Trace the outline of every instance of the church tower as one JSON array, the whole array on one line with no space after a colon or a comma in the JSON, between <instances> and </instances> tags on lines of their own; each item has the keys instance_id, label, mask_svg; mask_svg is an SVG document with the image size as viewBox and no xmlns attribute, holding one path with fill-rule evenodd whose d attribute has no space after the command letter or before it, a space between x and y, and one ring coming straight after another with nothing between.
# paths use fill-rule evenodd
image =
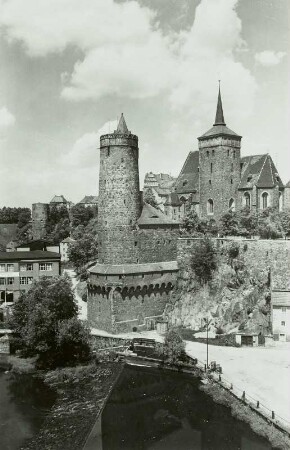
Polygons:
<instances>
[{"instance_id":1,"label":"church tower","mask_svg":"<svg viewBox=\"0 0 290 450\"><path fill-rule=\"evenodd\" d=\"M198 138L199 144L199 162L200 194L200 216L203 218L213 218L217 220L226 212L231 209L235 210L237 203L237 191L240 180L240 155L241 137L227 127L224 118L220 88L219 89L215 122L210 130Z\"/></svg>"},{"instance_id":2,"label":"church tower","mask_svg":"<svg viewBox=\"0 0 290 450\"><path fill-rule=\"evenodd\" d=\"M136 227L136 223L141 213L141 204L139 182L139 177L138 160L139 156L138 143L138 137L130 132L127 127L123 114L122 113L117 129L114 133L101 136L100 141L100 162L99 185L99 204L98 208L99 226L98 240L99 254L99 263L104 264L115 264L138 263L138 248L136 244L135 235L134 231Z\"/></svg>"}]
</instances>

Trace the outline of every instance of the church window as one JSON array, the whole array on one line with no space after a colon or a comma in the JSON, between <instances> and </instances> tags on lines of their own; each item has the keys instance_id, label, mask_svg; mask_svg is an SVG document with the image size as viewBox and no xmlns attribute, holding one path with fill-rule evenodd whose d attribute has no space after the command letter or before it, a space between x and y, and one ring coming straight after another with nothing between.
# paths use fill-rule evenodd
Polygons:
<instances>
[{"instance_id":1,"label":"church window","mask_svg":"<svg viewBox=\"0 0 290 450\"><path fill-rule=\"evenodd\" d=\"M235 201L232 197L229 202L229 210L231 211L235 211Z\"/></svg>"},{"instance_id":2,"label":"church window","mask_svg":"<svg viewBox=\"0 0 290 450\"><path fill-rule=\"evenodd\" d=\"M262 209L266 209L268 206L268 198L269 196L267 192L264 192L262 195Z\"/></svg>"},{"instance_id":3,"label":"church window","mask_svg":"<svg viewBox=\"0 0 290 450\"><path fill-rule=\"evenodd\" d=\"M207 213L209 214L213 214L214 210L214 203L212 199L209 199L207 203Z\"/></svg>"},{"instance_id":4,"label":"church window","mask_svg":"<svg viewBox=\"0 0 290 450\"><path fill-rule=\"evenodd\" d=\"M210 167L211 174L213 171L213 164L211 162Z\"/></svg>"},{"instance_id":5,"label":"church window","mask_svg":"<svg viewBox=\"0 0 290 450\"><path fill-rule=\"evenodd\" d=\"M281 190L279 193L279 211L282 211L283 209L283 198Z\"/></svg>"},{"instance_id":6,"label":"church window","mask_svg":"<svg viewBox=\"0 0 290 450\"><path fill-rule=\"evenodd\" d=\"M251 198L249 192L245 192L244 197L244 206L249 207L250 209L251 205Z\"/></svg>"}]
</instances>

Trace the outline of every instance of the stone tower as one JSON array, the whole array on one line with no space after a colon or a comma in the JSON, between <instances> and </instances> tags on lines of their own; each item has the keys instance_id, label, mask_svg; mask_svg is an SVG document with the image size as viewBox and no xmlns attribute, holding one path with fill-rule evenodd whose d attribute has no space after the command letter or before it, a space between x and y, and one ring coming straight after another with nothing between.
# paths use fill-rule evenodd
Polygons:
<instances>
[{"instance_id":1,"label":"stone tower","mask_svg":"<svg viewBox=\"0 0 290 450\"><path fill-rule=\"evenodd\" d=\"M122 113L117 129L113 134L107 134L100 137L100 163L99 186L99 231L98 235L99 257L99 263L104 264L113 264L138 263L138 246L135 237L135 232L136 224L141 212L141 204L139 182L138 157L139 159L138 137L129 132L123 115Z\"/></svg>"},{"instance_id":2,"label":"stone tower","mask_svg":"<svg viewBox=\"0 0 290 450\"><path fill-rule=\"evenodd\" d=\"M32 204L32 234L33 240L38 240L43 239L46 237L47 231L47 224L49 216L49 205L44 203L36 203Z\"/></svg>"},{"instance_id":3,"label":"stone tower","mask_svg":"<svg viewBox=\"0 0 290 450\"><path fill-rule=\"evenodd\" d=\"M237 191L240 180L241 169L240 168L240 155L241 137L227 127L225 123L220 90L219 88L215 122L212 128L199 138L199 164L200 186L200 213L201 217L218 219L227 211L231 209L235 210L237 203Z\"/></svg>"}]
</instances>

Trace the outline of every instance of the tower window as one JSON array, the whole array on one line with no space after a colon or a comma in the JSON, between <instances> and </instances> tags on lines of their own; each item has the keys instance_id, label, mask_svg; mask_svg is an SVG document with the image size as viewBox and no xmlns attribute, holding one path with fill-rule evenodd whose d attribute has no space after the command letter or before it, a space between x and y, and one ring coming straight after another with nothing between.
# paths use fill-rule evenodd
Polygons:
<instances>
[{"instance_id":1,"label":"tower window","mask_svg":"<svg viewBox=\"0 0 290 450\"><path fill-rule=\"evenodd\" d=\"M210 167L211 174L213 171L213 164L211 162Z\"/></svg>"},{"instance_id":2,"label":"tower window","mask_svg":"<svg viewBox=\"0 0 290 450\"><path fill-rule=\"evenodd\" d=\"M107 152L107 156L110 156L110 147L108 147Z\"/></svg>"},{"instance_id":3,"label":"tower window","mask_svg":"<svg viewBox=\"0 0 290 450\"><path fill-rule=\"evenodd\" d=\"M266 192L265 191L262 195L262 209L266 209L268 206L268 193Z\"/></svg>"},{"instance_id":4,"label":"tower window","mask_svg":"<svg viewBox=\"0 0 290 450\"><path fill-rule=\"evenodd\" d=\"M209 151L207 151L207 157L209 157Z\"/></svg>"},{"instance_id":5,"label":"tower window","mask_svg":"<svg viewBox=\"0 0 290 450\"><path fill-rule=\"evenodd\" d=\"M237 157L236 156L236 153L234 149L233 154L233 158Z\"/></svg>"},{"instance_id":6,"label":"tower window","mask_svg":"<svg viewBox=\"0 0 290 450\"><path fill-rule=\"evenodd\" d=\"M227 156L230 156L230 150L228 148L227 152Z\"/></svg>"},{"instance_id":7,"label":"tower window","mask_svg":"<svg viewBox=\"0 0 290 450\"><path fill-rule=\"evenodd\" d=\"M209 199L207 202L207 213L209 214L213 214L214 212L214 203L212 199Z\"/></svg>"},{"instance_id":8,"label":"tower window","mask_svg":"<svg viewBox=\"0 0 290 450\"><path fill-rule=\"evenodd\" d=\"M232 162L231 167L231 171L235 170L234 169L234 166Z\"/></svg>"},{"instance_id":9,"label":"tower window","mask_svg":"<svg viewBox=\"0 0 290 450\"><path fill-rule=\"evenodd\" d=\"M233 184L233 179L231 178L230 182L231 180L231 184Z\"/></svg>"},{"instance_id":10,"label":"tower window","mask_svg":"<svg viewBox=\"0 0 290 450\"><path fill-rule=\"evenodd\" d=\"M200 170L199 166L197 169L198 173L199 173Z\"/></svg>"},{"instance_id":11,"label":"tower window","mask_svg":"<svg viewBox=\"0 0 290 450\"><path fill-rule=\"evenodd\" d=\"M249 193L247 192L245 192L244 197L244 206L249 207L251 206L251 198Z\"/></svg>"},{"instance_id":12,"label":"tower window","mask_svg":"<svg viewBox=\"0 0 290 450\"><path fill-rule=\"evenodd\" d=\"M212 182L211 179L209 179L209 183L211 186Z\"/></svg>"},{"instance_id":13,"label":"tower window","mask_svg":"<svg viewBox=\"0 0 290 450\"><path fill-rule=\"evenodd\" d=\"M137 246L137 241L135 241L134 245Z\"/></svg>"},{"instance_id":14,"label":"tower window","mask_svg":"<svg viewBox=\"0 0 290 450\"><path fill-rule=\"evenodd\" d=\"M126 200L124 198L124 206L126 204Z\"/></svg>"},{"instance_id":15,"label":"tower window","mask_svg":"<svg viewBox=\"0 0 290 450\"><path fill-rule=\"evenodd\" d=\"M215 156L215 150L212 150L212 156Z\"/></svg>"}]
</instances>

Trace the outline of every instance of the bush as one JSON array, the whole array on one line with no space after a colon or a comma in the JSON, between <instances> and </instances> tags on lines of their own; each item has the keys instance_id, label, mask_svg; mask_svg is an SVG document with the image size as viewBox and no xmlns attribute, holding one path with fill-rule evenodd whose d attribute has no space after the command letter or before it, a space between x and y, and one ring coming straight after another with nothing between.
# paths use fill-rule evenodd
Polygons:
<instances>
[{"instance_id":1,"label":"bush","mask_svg":"<svg viewBox=\"0 0 290 450\"><path fill-rule=\"evenodd\" d=\"M216 251L212 242L209 238L205 238L198 242L193 249L191 257L191 267L201 284L205 284L211 280L213 276L213 274L217 267L217 262Z\"/></svg>"},{"instance_id":2,"label":"bush","mask_svg":"<svg viewBox=\"0 0 290 450\"><path fill-rule=\"evenodd\" d=\"M165 362L171 364L177 365L181 364L182 359L184 359L185 353L185 345L182 338L177 330L170 329L167 333L166 332L163 350L163 354Z\"/></svg>"}]
</instances>

